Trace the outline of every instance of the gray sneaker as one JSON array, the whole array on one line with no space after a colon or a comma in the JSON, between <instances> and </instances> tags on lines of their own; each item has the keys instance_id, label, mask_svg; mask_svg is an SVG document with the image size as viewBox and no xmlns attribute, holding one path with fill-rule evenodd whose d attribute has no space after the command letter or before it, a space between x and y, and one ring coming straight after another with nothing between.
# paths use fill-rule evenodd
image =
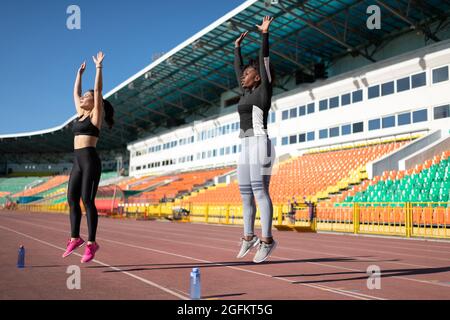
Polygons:
<instances>
[{"instance_id":1,"label":"gray sneaker","mask_svg":"<svg viewBox=\"0 0 450 320\"><path fill-rule=\"evenodd\" d=\"M260 242L260 239L256 236L254 236L252 240L248 241L242 238L241 241L241 248L237 256L237 258L242 258L249 253L252 248L257 246Z\"/></svg>"},{"instance_id":2,"label":"gray sneaker","mask_svg":"<svg viewBox=\"0 0 450 320\"><path fill-rule=\"evenodd\" d=\"M261 242L253 260L254 263L260 263L266 260L277 246L277 243L274 239L273 242L269 244L262 242Z\"/></svg>"}]
</instances>

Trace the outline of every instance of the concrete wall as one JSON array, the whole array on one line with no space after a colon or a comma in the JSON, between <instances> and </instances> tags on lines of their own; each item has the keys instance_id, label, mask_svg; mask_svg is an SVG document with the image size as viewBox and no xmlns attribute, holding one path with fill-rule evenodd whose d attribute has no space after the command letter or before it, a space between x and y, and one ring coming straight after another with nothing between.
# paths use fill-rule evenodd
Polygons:
<instances>
[{"instance_id":1,"label":"concrete wall","mask_svg":"<svg viewBox=\"0 0 450 320\"><path fill-rule=\"evenodd\" d=\"M418 139L391 153L373 162L369 163L366 167L369 179L371 179L375 176L379 176L385 171L395 170L399 170L399 161L419 151L421 151L425 148L439 140L442 136L442 130L438 129L423 137Z\"/></svg>"},{"instance_id":2,"label":"concrete wall","mask_svg":"<svg viewBox=\"0 0 450 320\"><path fill-rule=\"evenodd\" d=\"M400 161L399 166L400 170L405 170L413 168L418 164L424 163L426 160L431 159L436 155L440 155L444 151L450 150L450 136L446 135L439 140L432 144L428 147L413 154L409 157Z\"/></svg>"}]
</instances>

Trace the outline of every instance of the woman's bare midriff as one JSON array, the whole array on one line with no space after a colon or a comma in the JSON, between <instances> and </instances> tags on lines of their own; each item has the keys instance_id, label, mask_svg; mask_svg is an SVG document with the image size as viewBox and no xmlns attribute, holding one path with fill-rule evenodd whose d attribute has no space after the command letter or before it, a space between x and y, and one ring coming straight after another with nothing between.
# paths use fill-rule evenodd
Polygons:
<instances>
[{"instance_id":1,"label":"woman's bare midriff","mask_svg":"<svg viewBox=\"0 0 450 320\"><path fill-rule=\"evenodd\" d=\"M98 139L97 137L86 135L78 135L74 137L74 149L79 149L89 147L96 147L96 146Z\"/></svg>"}]
</instances>

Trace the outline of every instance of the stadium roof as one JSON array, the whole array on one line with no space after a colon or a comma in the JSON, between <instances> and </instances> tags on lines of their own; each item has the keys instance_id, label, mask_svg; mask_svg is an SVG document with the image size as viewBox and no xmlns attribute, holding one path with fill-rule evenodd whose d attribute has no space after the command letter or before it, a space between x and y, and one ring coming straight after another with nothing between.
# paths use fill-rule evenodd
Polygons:
<instances>
[{"instance_id":1,"label":"stadium roof","mask_svg":"<svg viewBox=\"0 0 450 320\"><path fill-rule=\"evenodd\" d=\"M236 90L237 84L232 66L234 41L242 31L250 30L242 49L244 57L257 57L260 46L260 39L255 25L260 23L263 16L268 15L275 17L270 34L271 59L278 77L292 76L299 70L311 74L315 63L320 62L327 64L347 54L360 55L375 63L374 55L386 41L413 29L424 34L425 38L440 42L435 34L447 24L450 13L450 1L375 1L371 2L351 0L328 1L324 0L307 1L285 0L248 0L241 5L182 43L104 95L115 107L116 126L111 130L103 128L97 148L102 149L124 148L127 143L153 133L158 128L180 124L188 117L193 115L202 116L202 111L219 105L220 96L223 92ZM18 134L0 135L0 153L54 152L71 151L73 147L73 137L69 127L75 116L56 128ZM373 3L381 9L382 28L374 31L364 27L369 16L367 9ZM278 87L285 90L282 83L277 83ZM430 24L436 26L431 30Z\"/></svg>"}]
</instances>

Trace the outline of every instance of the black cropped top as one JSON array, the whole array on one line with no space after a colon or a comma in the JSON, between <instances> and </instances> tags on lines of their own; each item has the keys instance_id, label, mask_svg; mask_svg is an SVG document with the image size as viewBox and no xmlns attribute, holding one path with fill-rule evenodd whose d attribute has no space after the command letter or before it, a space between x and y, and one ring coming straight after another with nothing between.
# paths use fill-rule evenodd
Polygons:
<instances>
[{"instance_id":1,"label":"black cropped top","mask_svg":"<svg viewBox=\"0 0 450 320\"><path fill-rule=\"evenodd\" d=\"M79 117L73 121L72 132L73 130L74 135L87 135L92 136L99 137L100 130L94 125L92 123L90 119L90 115L83 120L81 121L78 120L82 117Z\"/></svg>"}]
</instances>

